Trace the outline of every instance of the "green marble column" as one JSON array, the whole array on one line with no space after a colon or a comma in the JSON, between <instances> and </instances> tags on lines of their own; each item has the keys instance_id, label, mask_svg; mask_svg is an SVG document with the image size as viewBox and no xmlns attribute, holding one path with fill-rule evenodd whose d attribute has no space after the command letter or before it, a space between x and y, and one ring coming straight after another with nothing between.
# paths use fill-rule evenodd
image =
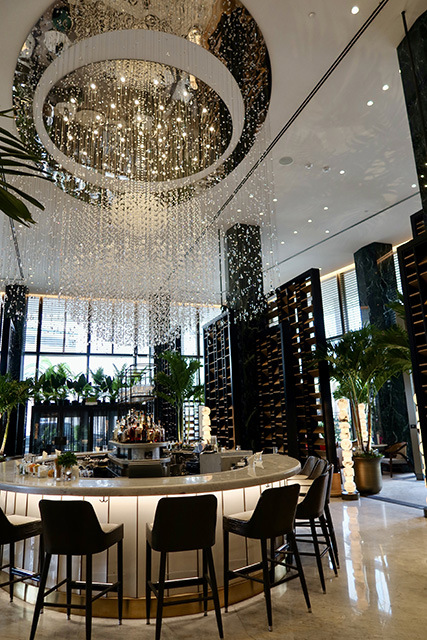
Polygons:
<instances>
[{"instance_id":1,"label":"green marble column","mask_svg":"<svg viewBox=\"0 0 427 640\"><path fill-rule=\"evenodd\" d=\"M387 305L397 299L397 283L391 244L375 242L362 248L354 254L360 304L363 324L372 324L381 329L386 329L395 323L395 314ZM379 432L385 443L392 443L398 441L410 441L409 423L403 377L401 375L386 383L379 394L377 403L378 415L378 421L374 426L374 432Z\"/></svg>"},{"instance_id":2,"label":"green marble column","mask_svg":"<svg viewBox=\"0 0 427 640\"><path fill-rule=\"evenodd\" d=\"M408 36L404 37L397 49L406 104L417 171L421 197L424 211L427 215L427 75L427 10L409 28Z\"/></svg>"},{"instance_id":3,"label":"green marble column","mask_svg":"<svg viewBox=\"0 0 427 640\"><path fill-rule=\"evenodd\" d=\"M235 431L236 443L244 449L261 450L261 434L259 426L259 417L256 339L258 333L266 327L265 298L263 289L261 234L258 226L239 223L227 230L225 238L226 264L226 293L227 307L233 311L236 322L236 343L234 351L234 371L233 378L238 380L238 391L235 395Z\"/></svg>"}]
</instances>

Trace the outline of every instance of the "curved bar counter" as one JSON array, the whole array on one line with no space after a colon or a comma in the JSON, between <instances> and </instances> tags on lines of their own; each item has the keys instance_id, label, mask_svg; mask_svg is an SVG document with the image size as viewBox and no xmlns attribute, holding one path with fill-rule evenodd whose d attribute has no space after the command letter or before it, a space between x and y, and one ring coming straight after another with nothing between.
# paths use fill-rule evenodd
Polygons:
<instances>
[{"instance_id":1,"label":"curved bar counter","mask_svg":"<svg viewBox=\"0 0 427 640\"><path fill-rule=\"evenodd\" d=\"M91 502L100 522L124 523L124 617L145 618L145 524L153 521L157 502L161 497L188 494L214 493L218 500L218 512L216 542L213 551L218 583L222 587L222 516L254 508L261 492L267 487L284 485L287 479L300 471L300 463L295 459L276 454L264 455L261 463L229 471L210 474L178 477L97 479L87 478L59 482L52 478L16 475L14 461L0 463L0 505L6 513L39 517L38 503L41 498L65 500L84 499ZM230 536L230 569L260 560L258 541L244 539L239 536ZM196 574L200 560L198 552L169 554L167 578L180 578ZM115 580L116 566L115 554L106 552L94 557L94 581L104 582L108 579ZM16 555L17 565L35 571L38 554L38 539L17 544ZM230 602L236 602L251 596L258 591L256 582L237 582L230 590ZM94 604L94 615L106 617L116 616L115 597L98 599ZM65 557L52 563L50 579L51 584L65 576ZM15 587L17 596L30 601L35 601L36 587L20 584ZM168 615L194 613L200 609L195 604L184 607L166 608ZM82 570L80 558L73 558L73 574ZM153 577L158 572L157 557L153 555ZM64 595L57 592L56 597L61 599Z\"/></svg>"}]
</instances>

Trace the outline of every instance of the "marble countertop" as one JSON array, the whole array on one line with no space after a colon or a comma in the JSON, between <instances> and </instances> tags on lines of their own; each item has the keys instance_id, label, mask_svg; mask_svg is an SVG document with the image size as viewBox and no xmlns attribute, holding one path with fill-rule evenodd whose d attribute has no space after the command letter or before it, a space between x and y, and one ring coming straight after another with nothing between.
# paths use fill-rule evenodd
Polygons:
<instances>
[{"instance_id":1,"label":"marble countertop","mask_svg":"<svg viewBox=\"0 0 427 640\"><path fill-rule=\"evenodd\" d=\"M0 462L0 490L47 495L102 496L114 496L161 495L212 492L266 484L282 480L296 474L300 471L300 463L296 459L276 454L263 454L261 463L229 471L210 474L159 478L81 478L69 481L57 481L52 478L40 478L27 475L17 475L15 471L15 461Z\"/></svg>"}]
</instances>

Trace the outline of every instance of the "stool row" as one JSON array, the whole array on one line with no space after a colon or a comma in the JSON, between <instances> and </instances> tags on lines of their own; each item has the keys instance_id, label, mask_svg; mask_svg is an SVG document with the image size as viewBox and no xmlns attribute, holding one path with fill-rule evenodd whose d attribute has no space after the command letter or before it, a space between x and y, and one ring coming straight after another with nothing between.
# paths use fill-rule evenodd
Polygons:
<instances>
[{"instance_id":1,"label":"stool row","mask_svg":"<svg viewBox=\"0 0 427 640\"><path fill-rule=\"evenodd\" d=\"M86 640L91 640L92 603L110 591L117 592L118 620L121 625L123 606L123 546L124 528L122 524L100 524L91 504L82 500L54 501L42 499L39 504L41 519L19 516L7 516L0 510L0 545L9 544L9 564L0 569L9 568L9 580L1 585L10 587L10 600L13 601L13 587L16 582L30 578L40 581L29 640L34 640L41 611L47 606L59 606L66 609L68 619L73 608L85 609ZM271 587L294 578L299 578L306 604L310 612L311 606L300 555L315 555L322 587L325 592L325 582L321 557L328 553L335 575L339 564L337 545L329 508L329 501L333 470L332 466L325 463L312 478L305 467L294 483L283 487L266 489L261 495L254 510L225 516L223 520L224 552L224 603L226 612L228 607L230 579L244 578L263 583L267 614L268 628L272 629ZM161 498L158 503L153 524L146 527L146 620L150 623L151 595L157 599L156 627L156 640L160 640L163 608L171 603L165 602L165 590L178 587L202 586L201 592L187 595L181 600L173 599L173 605L200 601L207 616L208 600L213 600L219 636L223 639L223 627L212 550L214 544L217 515L217 498L213 495L205 495ZM260 540L262 561L236 570L229 569L229 534ZM202 568L199 577L166 580L167 553L200 550L202 554ZM40 573L34 574L14 567L14 543L40 534ZM92 580L92 556L108 549L117 544L117 581L113 583L97 583ZM66 555L66 578L46 590L46 584L52 555ZM86 580L78 581L72 579L72 556L85 556ZM66 605L45 601L48 596L65 584ZM160 552L160 567L158 581L152 581L152 550ZM72 589L79 589L85 591L85 604L72 603ZM314 552L300 552L298 545L300 541L313 543ZM287 570L282 577L275 579L275 568L278 564ZM295 534L296 527L308 527L310 534Z\"/></svg>"}]
</instances>

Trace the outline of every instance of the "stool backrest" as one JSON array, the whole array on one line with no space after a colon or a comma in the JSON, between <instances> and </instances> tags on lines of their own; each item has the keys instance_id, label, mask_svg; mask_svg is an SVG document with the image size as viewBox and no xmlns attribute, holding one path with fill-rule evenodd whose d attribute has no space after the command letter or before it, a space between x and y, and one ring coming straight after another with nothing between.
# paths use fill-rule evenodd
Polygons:
<instances>
[{"instance_id":1,"label":"stool backrest","mask_svg":"<svg viewBox=\"0 0 427 640\"><path fill-rule=\"evenodd\" d=\"M248 523L245 535L250 538L261 539L273 538L277 536L284 535L293 531L296 510L300 488L300 485L296 484L295 485L266 489L261 495L254 511Z\"/></svg>"},{"instance_id":2,"label":"stool backrest","mask_svg":"<svg viewBox=\"0 0 427 640\"><path fill-rule=\"evenodd\" d=\"M1 508L0 509L0 545L7 544L12 540L13 525L11 524Z\"/></svg>"},{"instance_id":3,"label":"stool backrest","mask_svg":"<svg viewBox=\"0 0 427 640\"><path fill-rule=\"evenodd\" d=\"M308 456L300 472L300 475L304 475L308 477L309 477L314 468L315 464L318 459L316 456Z\"/></svg>"},{"instance_id":4,"label":"stool backrest","mask_svg":"<svg viewBox=\"0 0 427 640\"><path fill-rule=\"evenodd\" d=\"M326 495L328 484L329 474L324 473L313 481L304 498L297 508L297 519L304 519L317 518L323 514L325 506Z\"/></svg>"},{"instance_id":5,"label":"stool backrest","mask_svg":"<svg viewBox=\"0 0 427 640\"><path fill-rule=\"evenodd\" d=\"M56 500L43 500L39 502L42 523L45 551L50 554L77 555L85 555L95 553L103 549L102 543L104 535L93 507L91 503L81 500L62 501Z\"/></svg>"},{"instance_id":6,"label":"stool backrest","mask_svg":"<svg viewBox=\"0 0 427 640\"><path fill-rule=\"evenodd\" d=\"M326 460L319 458L316 462L313 469L309 475L309 479L313 480L323 474L328 464Z\"/></svg>"},{"instance_id":7,"label":"stool backrest","mask_svg":"<svg viewBox=\"0 0 427 640\"><path fill-rule=\"evenodd\" d=\"M217 500L216 496L208 494L207 495L163 498L158 501L152 532L152 549L159 551L182 551L209 548L215 544L215 535L217 512Z\"/></svg>"}]
</instances>

